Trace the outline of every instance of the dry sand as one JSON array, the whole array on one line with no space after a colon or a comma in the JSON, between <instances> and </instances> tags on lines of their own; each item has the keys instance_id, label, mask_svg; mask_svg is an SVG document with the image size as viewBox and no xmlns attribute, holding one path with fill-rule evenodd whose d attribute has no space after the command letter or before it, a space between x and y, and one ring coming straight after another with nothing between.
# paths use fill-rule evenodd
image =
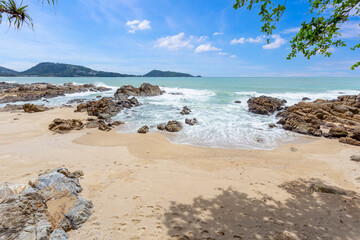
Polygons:
<instances>
[{"instance_id":1,"label":"dry sand","mask_svg":"<svg viewBox=\"0 0 360 240\"><path fill-rule=\"evenodd\" d=\"M114 131L108 132L101 132L95 129L76 131L63 135L54 134L47 130L49 123L55 118L88 118L84 113L74 113L72 108L58 108L47 112L30 114L22 113L0 113L0 182L25 183L41 171L62 166L72 171L83 170L85 174L81 181L83 189L82 196L93 201L94 205L93 215L79 230L70 232L71 239L274 239L278 240L293 239L360 239L360 180L356 180L360 175L360 164L349 160L350 155L360 154L360 148L339 143L335 140L311 138L312 142L284 145L272 151L254 150L214 149L172 144L160 133L143 135L137 134L119 134ZM344 196L310 192L309 183L317 181L346 190L348 194Z\"/></svg>"}]
</instances>

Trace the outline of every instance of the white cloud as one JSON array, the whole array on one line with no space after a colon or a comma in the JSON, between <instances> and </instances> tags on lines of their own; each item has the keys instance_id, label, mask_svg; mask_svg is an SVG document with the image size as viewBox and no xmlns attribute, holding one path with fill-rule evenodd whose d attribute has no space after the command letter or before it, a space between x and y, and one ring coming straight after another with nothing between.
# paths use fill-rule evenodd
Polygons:
<instances>
[{"instance_id":1,"label":"white cloud","mask_svg":"<svg viewBox=\"0 0 360 240\"><path fill-rule=\"evenodd\" d=\"M195 53L198 53L212 51L220 51L222 50L213 46L209 43L208 44L204 44L199 46L195 49Z\"/></svg>"},{"instance_id":2,"label":"white cloud","mask_svg":"<svg viewBox=\"0 0 360 240\"><path fill-rule=\"evenodd\" d=\"M285 29L284 31L282 31L283 34L287 34L299 32L300 31L300 27L296 27L294 28Z\"/></svg>"},{"instance_id":3,"label":"white cloud","mask_svg":"<svg viewBox=\"0 0 360 240\"><path fill-rule=\"evenodd\" d=\"M145 20L141 21L137 20L132 20L134 21L127 21L126 25L130 28L129 33L135 33L136 30L142 30L151 29L150 22L151 21Z\"/></svg>"},{"instance_id":4,"label":"white cloud","mask_svg":"<svg viewBox=\"0 0 360 240\"><path fill-rule=\"evenodd\" d=\"M202 36L198 38L193 36L189 37L193 40L194 40L198 42L205 41L209 39L209 37L207 36Z\"/></svg>"},{"instance_id":5,"label":"white cloud","mask_svg":"<svg viewBox=\"0 0 360 240\"><path fill-rule=\"evenodd\" d=\"M221 32L216 32L212 34L215 36L220 35L222 35L225 33Z\"/></svg>"},{"instance_id":6,"label":"white cloud","mask_svg":"<svg viewBox=\"0 0 360 240\"><path fill-rule=\"evenodd\" d=\"M248 42L249 43L259 43L264 41L265 37L266 36L259 36L255 38L256 39L249 37L251 38L247 38L247 39L243 37L238 39L234 39L229 43L233 45L238 44L243 44Z\"/></svg>"},{"instance_id":7,"label":"white cloud","mask_svg":"<svg viewBox=\"0 0 360 240\"><path fill-rule=\"evenodd\" d=\"M155 47L163 48L167 48L171 50L177 50L181 48L194 48L194 45L191 44L192 37L191 37L188 39L185 38L185 33L179 33L179 34L171 36L168 36L157 39Z\"/></svg>"},{"instance_id":8,"label":"white cloud","mask_svg":"<svg viewBox=\"0 0 360 240\"><path fill-rule=\"evenodd\" d=\"M286 43L286 40L280 37L280 35L273 35L270 37L274 39L274 41L268 44L262 46L264 50L265 49L274 49L278 48L282 45Z\"/></svg>"},{"instance_id":9,"label":"white cloud","mask_svg":"<svg viewBox=\"0 0 360 240\"><path fill-rule=\"evenodd\" d=\"M360 34L360 25L359 27L360 22L353 21L349 21L349 22L343 24L340 28L341 38L348 39L350 39L359 38Z\"/></svg>"},{"instance_id":10,"label":"white cloud","mask_svg":"<svg viewBox=\"0 0 360 240\"><path fill-rule=\"evenodd\" d=\"M233 58L236 58L236 55L232 55L229 57Z\"/></svg>"},{"instance_id":11,"label":"white cloud","mask_svg":"<svg viewBox=\"0 0 360 240\"><path fill-rule=\"evenodd\" d=\"M218 54L222 56L225 56L229 54L225 52L224 52L219 52Z\"/></svg>"}]
</instances>

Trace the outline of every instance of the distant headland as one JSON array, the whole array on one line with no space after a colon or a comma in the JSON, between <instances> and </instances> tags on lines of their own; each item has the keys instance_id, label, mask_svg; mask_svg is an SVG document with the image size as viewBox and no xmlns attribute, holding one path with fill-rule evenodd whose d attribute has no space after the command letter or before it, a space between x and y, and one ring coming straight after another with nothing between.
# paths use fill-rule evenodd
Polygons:
<instances>
[{"instance_id":1,"label":"distant headland","mask_svg":"<svg viewBox=\"0 0 360 240\"><path fill-rule=\"evenodd\" d=\"M153 70L146 74L142 75L135 75L118 73L114 72L98 71L82 66L77 65L58 63L44 62L38 64L30 69L20 72L11 69L5 68L0 66L0 77L195 77L191 74L169 71ZM201 77L199 74L197 77Z\"/></svg>"}]
</instances>

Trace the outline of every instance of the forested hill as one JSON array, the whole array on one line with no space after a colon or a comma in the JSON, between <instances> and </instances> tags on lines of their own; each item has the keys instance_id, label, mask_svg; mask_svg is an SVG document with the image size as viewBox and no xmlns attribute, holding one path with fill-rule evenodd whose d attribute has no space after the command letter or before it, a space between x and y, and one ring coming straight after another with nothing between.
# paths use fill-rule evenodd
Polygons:
<instances>
[{"instance_id":1,"label":"forested hill","mask_svg":"<svg viewBox=\"0 0 360 240\"><path fill-rule=\"evenodd\" d=\"M167 71L154 70L142 76L145 77L195 77L191 75L186 73L181 73L177 72Z\"/></svg>"}]
</instances>

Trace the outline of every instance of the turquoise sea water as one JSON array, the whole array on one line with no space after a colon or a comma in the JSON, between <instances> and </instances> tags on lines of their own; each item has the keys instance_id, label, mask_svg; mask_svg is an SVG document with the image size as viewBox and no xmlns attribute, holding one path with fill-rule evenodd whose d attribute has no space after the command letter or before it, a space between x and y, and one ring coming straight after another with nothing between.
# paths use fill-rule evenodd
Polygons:
<instances>
[{"instance_id":1,"label":"turquoise sea water","mask_svg":"<svg viewBox=\"0 0 360 240\"><path fill-rule=\"evenodd\" d=\"M172 142L204 146L234 148L272 149L283 143L296 139L297 135L278 128L270 129L267 124L277 122L276 116L264 116L252 114L247 111L247 100L251 97L264 95L282 98L288 101L287 106L300 102L303 97L308 97L314 100L319 98L326 99L333 99L340 95L347 94L360 94L360 78L0 78L0 81L4 81L24 83L43 82L58 84L73 82L77 84L90 83L101 86L110 86L112 90L101 95L111 97L118 87L127 84L138 86L143 82L147 82L161 86L166 93L162 96L138 98L143 105L137 108L123 111L113 119L126 121L126 125L118 131L123 132L134 132L143 125L155 126L159 123L171 120L178 120L183 122L186 117L196 117L200 123L195 126L185 126L184 130L179 133L166 135ZM100 93L78 93L52 99L48 99L49 103L40 100L35 102L52 106L61 105L72 99L78 98L93 99ZM191 115L183 116L179 113L183 106L188 106L192 111ZM242 104L235 104L234 100L240 100ZM154 128L150 131L158 131Z\"/></svg>"}]
</instances>

